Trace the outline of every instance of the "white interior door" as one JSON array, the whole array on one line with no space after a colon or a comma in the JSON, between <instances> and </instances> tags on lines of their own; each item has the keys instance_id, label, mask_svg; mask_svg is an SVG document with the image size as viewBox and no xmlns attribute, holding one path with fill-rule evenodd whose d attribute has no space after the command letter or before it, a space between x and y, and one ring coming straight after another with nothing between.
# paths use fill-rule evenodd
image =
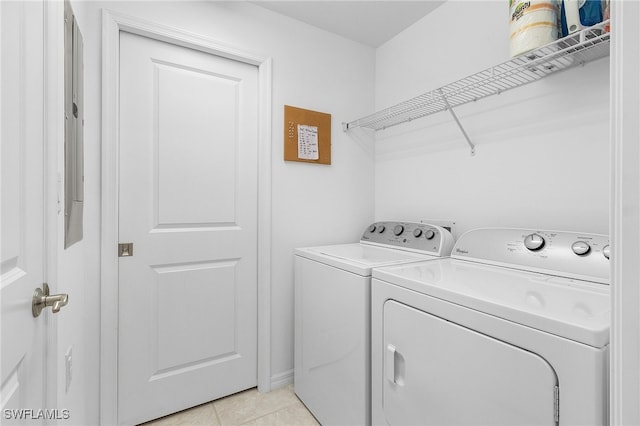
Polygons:
<instances>
[{"instance_id":1,"label":"white interior door","mask_svg":"<svg viewBox=\"0 0 640 426\"><path fill-rule=\"evenodd\" d=\"M132 256L119 258L119 300L118 423L138 423L215 399L256 385L257 377L257 108L258 67L125 32L120 37L119 243L133 243Z\"/></svg>"},{"instance_id":2,"label":"white interior door","mask_svg":"<svg viewBox=\"0 0 640 426\"><path fill-rule=\"evenodd\" d=\"M0 3L1 79L1 120L1 269L0 273L1 303L1 416L3 424L38 424L42 422L39 410L44 409L44 337L46 324L44 314L35 319L32 314L32 297L35 289L42 286L44 279L44 240L43 167L43 6L42 2L4 2Z\"/></svg>"},{"instance_id":3,"label":"white interior door","mask_svg":"<svg viewBox=\"0 0 640 426\"><path fill-rule=\"evenodd\" d=\"M555 406L557 378L551 366L540 356L400 303L390 300L384 304L384 330L383 347L374 350L384 350L383 378L379 377L374 380L383 380L383 407L386 420L391 425L458 426L469 425L505 426L522 425L557 425Z\"/></svg>"}]
</instances>

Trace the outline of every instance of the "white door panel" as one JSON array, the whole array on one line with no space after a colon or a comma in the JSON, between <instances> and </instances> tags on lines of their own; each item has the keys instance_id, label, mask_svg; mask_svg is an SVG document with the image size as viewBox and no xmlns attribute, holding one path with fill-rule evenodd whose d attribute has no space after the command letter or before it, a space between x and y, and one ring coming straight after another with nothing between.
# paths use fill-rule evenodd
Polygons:
<instances>
[{"instance_id":1,"label":"white door panel","mask_svg":"<svg viewBox=\"0 0 640 426\"><path fill-rule=\"evenodd\" d=\"M257 373L257 67L135 35L121 32L120 63L120 137L119 238L121 243L134 243L133 256L119 258L119 423L133 423L148 420L215 399L256 385Z\"/></svg>"},{"instance_id":2,"label":"white door panel","mask_svg":"<svg viewBox=\"0 0 640 426\"><path fill-rule=\"evenodd\" d=\"M158 156L156 173L158 226L178 226L186 224L236 224L236 211L235 198L237 190L237 135L239 81L228 76L212 75L201 70L187 69L171 64L155 64L157 76L156 92L158 113L156 151ZM186 144L174 143L183 140Z\"/></svg>"},{"instance_id":3,"label":"white door panel","mask_svg":"<svg viewBox=\"0 0 640 426\"><path fill-rule=\"evenodd\" d=\"M44 343L45 317L34 318L32 314L32 297L35 289L42 286L44 280L43 125L43 2L0 2L1 80L1 142L1 265L0 274L1 302L1 381L0 396L3 424L41 424L41 420L30 420L31 413L3 410L34 410L33 415L37 415L37 410L43 409ZM23 422L14 419L23 416Z\"/></svg>"},{"instance_id":4,"label":"white door panel","mask_svg":"<svg viewBox=\"0 0 640 426\"><path fill-rule=\"evenodd\" d=\"M384 327L383 348L373 348L384 351L384 372L375 373L383 377L383 408L387 422L392 425L432 425L436 426L461 425L556 425L554 408L557 377L551 366L540 356L400 303L390 300L384 304Z\"/></svg>"},{"instance_id":5,"label":"white door panel","mask_svg":"<svg viewBox=\"0 0 640 426\"><path fill-rule=\"evenodd\" d=\"M235 262L220 262L188 267L168 267L156 269L157 308L159 312L170 311L173 315L158 315L157 336L158 371L165 372L190 363L207 361L213 353L218 355L213 360L225 355L234 354L235 344L233 328L227 326L227 319L236 317L234 304L226 303L234 298L234 284ZM195 310L193 303L187 303L189 298L211 301L201 305L199 310ZM202 338L209 334L217 338L213 339ZM214 287L209 283L221 283ZM191 348L188 352L181 348ZM180 317L180 322L174 319ZM212 330L215 325L219 326Z\"/></svg>"}]
</instances>

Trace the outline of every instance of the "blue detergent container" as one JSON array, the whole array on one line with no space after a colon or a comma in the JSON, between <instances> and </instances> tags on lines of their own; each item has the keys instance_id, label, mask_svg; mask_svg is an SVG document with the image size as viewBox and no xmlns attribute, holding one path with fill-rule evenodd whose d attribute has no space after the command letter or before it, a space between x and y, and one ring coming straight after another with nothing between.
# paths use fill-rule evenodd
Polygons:
<instances>
[{"instance_id":1,"label":"blue detergent container","mask_svg":"<svg viewBox=\"0 0 640 426\"><path fill-rule=\"evenodd\" d=\"M563 37L587 27L597 24L603 20L602 8L602 4L601 0L563 0L561 7L561 35Z\"/></svg>"}]
</instances>

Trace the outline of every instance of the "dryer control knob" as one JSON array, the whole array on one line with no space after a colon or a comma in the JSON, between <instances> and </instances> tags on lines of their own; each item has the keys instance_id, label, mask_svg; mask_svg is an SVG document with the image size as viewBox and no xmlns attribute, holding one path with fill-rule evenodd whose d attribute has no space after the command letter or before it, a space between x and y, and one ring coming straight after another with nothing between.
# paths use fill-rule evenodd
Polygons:
<instances>
[{"instance_id":1,"label":"dryer control knob","mask_svg":"<svg viewBox=\"0 0 640 426\"><path fill-rule=\"evenodd\" d=\"M404 226L402 225L397 225L394 227L394 231L393 231L396 236L400 236L404 231Z\"/></svg>"},{"instance_id":2,"label":"dryer control knob","mask_svg":"<svg viewBox=\"0 0 640 426\"><path fill-rule=\"evenodd\" d=\"M545 241L543 237L536 233L534 233L529 235L525 237L524 243L525 247L531 251L535 251L539 250L543 248L545 244Z\"/></svg>"},{"instance_id":3,"label":"dryer control knob","mask_svg":"<svg viewBox=\"0 0 640 426\"><path fill-rule=\"evenodd\" d=\"M415 228L413 232L414 237L418 238L422 235L423 231L423 230L419 228Z\"/></svg>"},{"instance_id":4,"label":"dryer control knob","mask_svg":"<svg viewBox=\"0 0 640 426\"><path fill-rule=\"evenodd\" d=\"M602 251L604 256L606 259L610 259L610 245L608 244L605 246L604 246Z\"/></svg>"},{"instance_id":5,"label":"dryer control knob","mask_svg":"<svg viewBox=\"0 0 640 426\"><path fill-rule=\"evenodd\" d=\"M378 229L379 234L380 233L383 233L385 230L386 229L384 225L380 225Z\"/></svg>"},{"instance_id":6,"label":"dryer control knob","mask_svg":"<svg viewBox=\"0 0 640 426\"><path fill-rule=\"evenodd\" d=\"M370 225L368 229L369 232L371 233L375 232L376 228L376 226L374 225Z\"/></svg>"},{"instance_id":7,"label":"dryer control knob","mask_svg":"<svg viewBox=\"0 0 640 426\"><path fill-rule=\"evenodd\" d=\"M587 243L583 241L578 241L572 244L572 248L573 252L577 255L585 255L589 252L591 248L588 243Z\"/></svg>"},{"instance_id":8,"label":"dryer control knob","mask_svg":"<svg viewBox=\"0 0 640 426\"><path fill-rule=\"evenodd\" d=\"M430 230L425 231L425 238L428 240L430 240L434 238L435 236L435 232L433 230L429 229Z\"/></svg>"}]
</instances>

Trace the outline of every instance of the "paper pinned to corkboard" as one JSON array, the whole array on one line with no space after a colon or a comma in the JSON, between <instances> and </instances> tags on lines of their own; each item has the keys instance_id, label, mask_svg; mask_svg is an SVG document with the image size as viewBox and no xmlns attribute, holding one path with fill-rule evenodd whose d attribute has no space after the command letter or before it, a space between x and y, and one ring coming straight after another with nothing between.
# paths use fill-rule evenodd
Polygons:
<instances>
[{"instance_id":1,"label":"paper pinned to corkboard","mask_svg":"<svg viewBox=\"0 0 640 426\"><path fill-rule=\"evenodd\" d=\"M315 163L322 164L331 164L331 115L325 113L303 109L286 105L284 107L284 160Z\"/></svg>"}]
</instances>

